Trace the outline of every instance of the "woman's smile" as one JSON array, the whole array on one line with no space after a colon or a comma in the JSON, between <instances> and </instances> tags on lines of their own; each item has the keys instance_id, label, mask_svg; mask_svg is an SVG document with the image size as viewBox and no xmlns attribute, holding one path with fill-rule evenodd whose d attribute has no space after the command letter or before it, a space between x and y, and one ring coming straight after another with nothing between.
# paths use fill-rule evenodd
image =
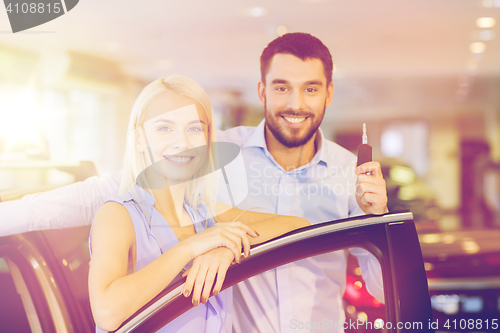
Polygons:
<instances>
[{"instance_id":1,"label":"woman's smile","mask_svg":"<svg viewBox=\"0 0 500 333\"><path fill-rule=\"evenodd\" d=\"M191 163L195 158L195 156L178 155L176 154L174 155L163 155L163 158L175 165L187 165Z\"/></svg>"}]
</instances>

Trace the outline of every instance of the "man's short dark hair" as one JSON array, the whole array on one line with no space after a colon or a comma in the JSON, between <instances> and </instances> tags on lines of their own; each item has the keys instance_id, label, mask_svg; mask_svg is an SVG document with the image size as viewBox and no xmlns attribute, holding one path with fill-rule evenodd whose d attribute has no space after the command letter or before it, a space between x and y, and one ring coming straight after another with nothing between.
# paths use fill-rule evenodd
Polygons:
<instances>
[{"instance_id":1,"label":"man's short dark hair","mask_svg":"<svg viewBox=\"0 0 500 333\"><path fill-rule=\"evenodd\" d=\"M265 77L267 74L271 61L275 54L290 54L300 58L303 62L307 59L320 59L324 68L324 72L328 84L332 81L333 65L332 57L328 49L318 38L306 33L289 33L272 40L264 50L260 58L261 72L261 80L265 85Z\"/></svg>"}]
</instances>

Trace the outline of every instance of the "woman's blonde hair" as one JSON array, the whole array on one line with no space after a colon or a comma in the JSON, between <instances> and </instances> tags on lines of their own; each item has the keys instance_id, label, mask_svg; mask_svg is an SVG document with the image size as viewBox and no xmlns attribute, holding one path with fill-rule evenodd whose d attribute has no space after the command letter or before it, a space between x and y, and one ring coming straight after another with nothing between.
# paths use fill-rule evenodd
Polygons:
<instances>
[{"instance_id":1,"label":"woman's blonde hair","mask_svg":"<svg viewBox=\"0 0 500 333\"><path fill-rule=\"evenodd\" d=\"M210 101L204 89L196 82L192 79L181 75L172 75L156 80L147 85L140 94L134 104L130 117L127 134L127 138L122 177L120 187L119 194L122 195L130 190L137 199L137 194L134 189L138 177L147 168L143 154L136 149L136 132L144 123L146 116L146 109L149 102L162 93L168 91L175 93L181 96L187 97L201 104L206 114L208 121L208 139L207 146L208 152L207 156L209 164L199 169L187 186L185 199L190 206L194 208L199 204L201 200L206 204L214 216L215 209L215 202L217 183L216 172L207 172L207 170L213 170L214 161L214 157L210 148L210 143L215 141L215 130L213 118L213 113Z\"/></svg>"}]
</instances>

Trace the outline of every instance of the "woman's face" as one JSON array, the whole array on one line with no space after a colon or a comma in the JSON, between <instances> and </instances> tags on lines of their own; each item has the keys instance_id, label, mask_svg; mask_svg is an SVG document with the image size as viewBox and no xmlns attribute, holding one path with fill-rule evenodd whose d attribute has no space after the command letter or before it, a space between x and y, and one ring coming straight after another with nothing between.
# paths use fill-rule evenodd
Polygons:
<instances>
[{"instance_id":1,"label":"woman's face","mask_svg":"<svg viewBox=\"0 0 500 333\"><path fill-rule=\"evenodd\" d=\"M141 140L142 143L138 149L143 151L146 161L146 165L151 165L151 159L153 159L151 171L157 174L167 178L169 185L189 181L196 172L204 163L208 150L207 143L209 139L208 130L208 119L202 106L192 99L168 91L162 93L150 101L146 109L146 119L142 127L138 129L146 140Z\"/></svg>"}]
</instances>

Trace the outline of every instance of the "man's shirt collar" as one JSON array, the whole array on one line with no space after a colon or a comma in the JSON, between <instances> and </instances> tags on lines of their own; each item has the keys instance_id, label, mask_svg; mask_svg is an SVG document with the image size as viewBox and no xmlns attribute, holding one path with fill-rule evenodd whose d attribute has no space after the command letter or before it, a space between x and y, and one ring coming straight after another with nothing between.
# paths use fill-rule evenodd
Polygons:
<instances>
[{"instance_id":1,"label":"man's shirt collar","mask_svg":"<svg viewBox=\"0 0 500 333\"><path fill-rule=\"evenodd\" d=\"M266 142L265 137L265 118L260 123L255 129L243 146L248 147L258 147L263 149L267 156L272 156L268 151ZM324 141L324 136L321 129L318 129L318 135L316 135L315 141L317 149L315 156L313 158L308 164L295 170L301 170L305 167L317 164L321 162L328 166L328 154L325 153Z\"/></svg>"},{"instance_id":2,"label":"man's shirt collar","mask_svg":"<svg viewBox=\"0 0 500 333\"><path fill-rule=\"evenodd\" d=\"M255 129L248 139L245 143L245 147L258 147L263 148L267 153L267 145L265 139L265 119L263 119Z\"/></svg>"}]
</instances>

